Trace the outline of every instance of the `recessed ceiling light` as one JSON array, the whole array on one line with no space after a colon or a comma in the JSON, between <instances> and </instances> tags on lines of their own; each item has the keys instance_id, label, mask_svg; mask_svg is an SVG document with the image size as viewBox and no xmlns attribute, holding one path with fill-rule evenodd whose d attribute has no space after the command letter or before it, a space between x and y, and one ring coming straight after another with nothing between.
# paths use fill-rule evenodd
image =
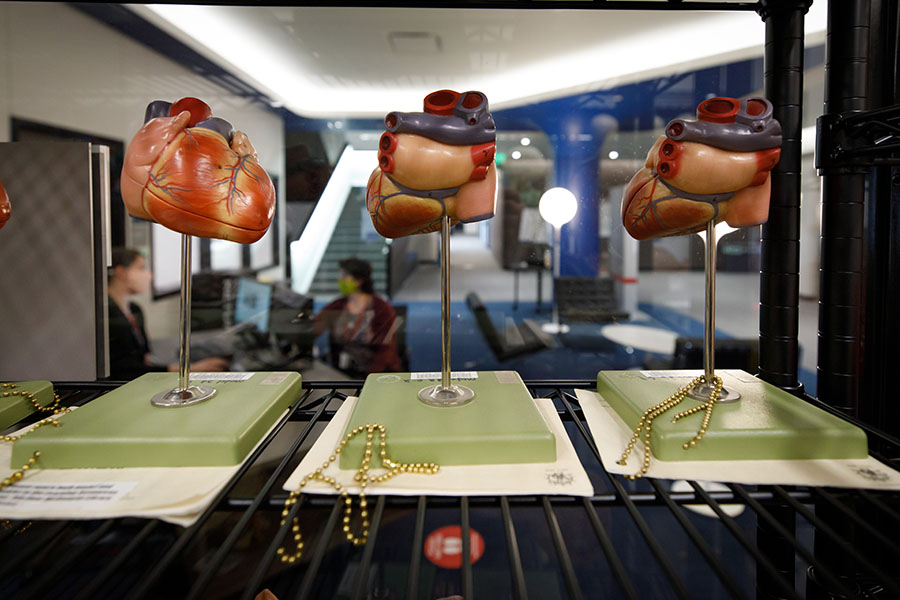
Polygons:
<instances>
[{"instance_id":1,"label":"recessed ceiling light","mask_svg":"<svg viewBox=\"0 0 900 600\"><path fill-rule=\"evenodd\" d=\"M417 56L423 54L436 54L441 52L442 46L440 37L434 33L422 31L397 31L388 33L388 41L393 52L397 54Z\"/></svg>"},{"instance_id":2,"label":"recessed ceiling light","mask_svg":"<svg viewBox=\"0 0 900 600\"><path fill-rule=\"evenodd\" d=\"M619 157L619 153L617 151L613 150L611 151L610 151L608 155L610 159L614 160L618 158Z\"/></svg>"},{"instance_id":3,"label":"recessed ceiling light","mask_svg":"<svg viewBox=\"0 0 900 600\"><path fill-rule=\"evenodd\" d=\"M523 146L529 146L531 143L531 139L528 137L522 137L520 143Z\"/></svg>"},{"instance_id":4,"label":"recessed ceiling light","mask_svg":"<svg viewBox=\"0 0 900 600\"><path fill-rule=\"evenodd\" d=\"M521 158L522 156L521 152L517 150L516 150L511 153L511 157L512 159L517 160Z\"/></svg>"}]
</instances>

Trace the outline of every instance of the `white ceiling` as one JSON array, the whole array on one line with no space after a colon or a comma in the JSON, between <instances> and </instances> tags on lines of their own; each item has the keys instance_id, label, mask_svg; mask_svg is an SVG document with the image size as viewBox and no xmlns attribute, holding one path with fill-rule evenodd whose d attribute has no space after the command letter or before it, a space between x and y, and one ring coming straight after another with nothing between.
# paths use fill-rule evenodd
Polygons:
<instances>
[{"instance_id":1,"label":"white ceiling","mask_svg":"<svg viewBox=\"0 0 900 600\"><path fill-rule=\"evenodd\" d=\"M494 108L505 108L583 91L601 89L665 74L762 55L765 25L754 12L567 10L199 6L166 4L162 5L128 5L131 9L299 115L314 117L380 117L392 110L420 110L421 97L436 89L483 90ZM816 0L806 19L807 44L822 43L825 33L825 1Z\"/></svg>"}]
</instances>

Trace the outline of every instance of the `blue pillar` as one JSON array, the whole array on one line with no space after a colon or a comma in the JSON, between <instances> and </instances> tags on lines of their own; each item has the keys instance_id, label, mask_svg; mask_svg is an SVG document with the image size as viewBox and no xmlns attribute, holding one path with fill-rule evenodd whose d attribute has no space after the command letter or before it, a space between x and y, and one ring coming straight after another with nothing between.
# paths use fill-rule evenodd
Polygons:
<instances>
[{"instance_id":1,"label":"blue pillar","mask_svg":"<svg viewBox=\"0 0 900 600\"><path fill-rule=\"evenodd\" d=\"M605 131L597 125L597 120L587 113L569 113L564 119L542 124L554 148L554 186L566 188L573 192L579 202L576 217L561 229L560 275L565 276L596 277L599 270L599 157Z\"/></svg>"}]
</instances>

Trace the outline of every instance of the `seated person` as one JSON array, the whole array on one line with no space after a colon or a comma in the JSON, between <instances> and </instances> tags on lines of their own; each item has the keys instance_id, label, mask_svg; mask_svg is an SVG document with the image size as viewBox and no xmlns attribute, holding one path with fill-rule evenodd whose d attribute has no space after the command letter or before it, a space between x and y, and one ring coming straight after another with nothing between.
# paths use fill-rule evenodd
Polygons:
<instances>
[{"instance_id":1,"label":"seated person","mask_svg":"<svg viewBox=\"0 0 900 600\"><path fill-rule=\"evenodd\" d=\"M143 313L140 307L129 298L134 295L148 292L152 275L143 256L136 250L125 248L114 248L112 254L112 263L109 271L108 288L109 351L110 361L110 378L116 380L130 380L147 372L162 371L178 372L178 362L166 365L154 364L150 361L150 343L145 331ZM191 363L191 370L197 372L222 371L228 369L229 361L223 358L213 357Z\"/></svg>"},{"instance_id":2,"label":"seated person","mask_svg":"<svg viewBox=\"0 0 900 600\"><path fill-rule=\"evenodd\" d=\"M315 337L328 330L331 361L333 366L354 378L363 378L370 373L398 371L402 368L394 335L396 328L395 312L389 303L374 293L370 264L362 259L351 258L340 261L339 287L342 297L328 304L315 316L314 329Z\"/></svg>"}]
</instances>

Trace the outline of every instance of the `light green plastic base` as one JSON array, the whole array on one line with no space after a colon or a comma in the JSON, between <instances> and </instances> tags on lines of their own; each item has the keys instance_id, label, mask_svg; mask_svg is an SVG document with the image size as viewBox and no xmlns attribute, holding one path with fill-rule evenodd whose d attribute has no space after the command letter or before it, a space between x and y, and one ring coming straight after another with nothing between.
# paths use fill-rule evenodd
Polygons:
<instances>
[{"instance_id":1,"label":"light green plastic base","mask_svg":"<svg viewBox=\"0 0 900 600\"><path fill-rule=\"evenodd\" d=\"M713 411L709 427L703 439L687 451L681 446L696 435L703 416L701 412L681 419L675 424L670 421L675 414L702 403L688 398L653 421L651 431L651 451L657 459L665 461L765 459L839 459L864 458L868 455L865 431L740 370L716 370L725 386L739 392L743 398L735 402L718 404ZM630 428L635 428L643 411L663 401L698 375L696 371L677 377L648 377L637 371L601 371L598 375L598 391Z\"/></svg>"},{"instance_id":2,"label":"light green plastic base","mask_svg":"<svg viewBox=\"0 0 900 600\"><path fill-rule=\"evenodd\" d=\"M0 432L20 421L36 411L31 402L19 395L0 396ZM15 382L17 387L13 390L5 389L1 392L21 391L30 392L36 395L36 400L43 406L47 406L52 403L54 397L53 392L53 387L50 381L29 381L27 382ZM43 415L50 415L46 411Z\"/></svg>"},{"instance_id":3,"label":"light green plastic base","mask_svg":"<svg viewBox=\"0 0 900 600\"><path fill-rule=\"evenodd\" d=\"M179 408L164 408L151 405L150 399L154 394L176 387L178 376L173 373L149 373L102 396L60 418L61 427L41 427L13 443L11 468L26 463L35 451L40 451L39 467L44 468L109 468L132 467L222 466L239 464L288 406L298 398L302 380L298 373L273 373L259 372L246 381L201 383L218 389L216 395L206 402Z\"/></svg>"},{"instance_id":4,"label":"light green plastic base","mask_svg":"<svg viewBox=\"0 0 900 600\"><path fill-rule=\"evenodd\" d=\"M487 464L531 463L555 462L556 458L555 438L517 372L511 371L493 372L478 372L478 378L471 380L451 380L452 384L465 385L476 393L471 403L455 407L433 407L423 403L416 397L421 388L440 382L432 381L411 381L409 373L368 375L344 435L361 424L376 423L386 427L388 456L397 461L407 463L434 462L441 466ZM359 434L341 452L339 463L341 469L359 469L365 443L365 434ZM372 467L380 466L377 444L373 450Z\"/></svg>"}]
</instances>

